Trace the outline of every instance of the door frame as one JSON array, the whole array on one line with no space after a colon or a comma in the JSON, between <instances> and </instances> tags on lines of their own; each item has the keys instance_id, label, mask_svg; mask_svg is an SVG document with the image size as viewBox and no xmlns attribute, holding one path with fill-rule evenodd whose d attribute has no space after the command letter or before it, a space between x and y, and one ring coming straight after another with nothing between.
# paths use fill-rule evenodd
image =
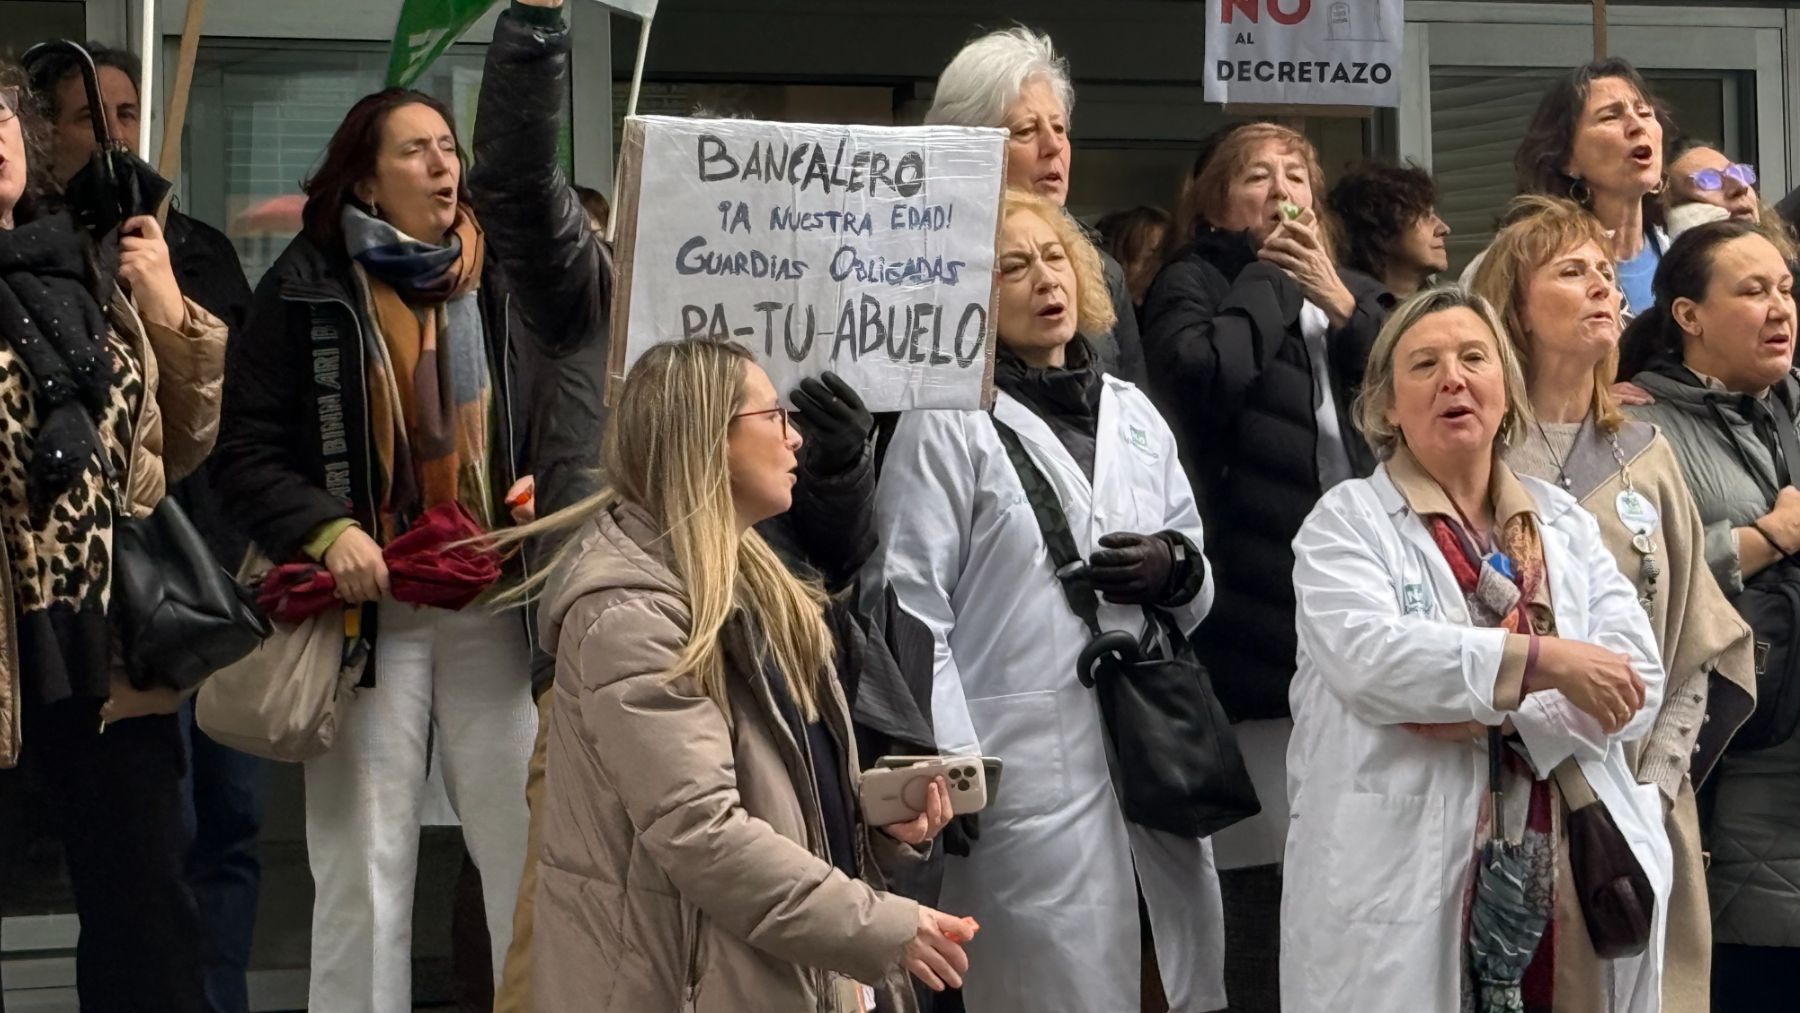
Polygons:
<instances>
[{"instance_id":1,"label":"door frame","mask_svg":"<svg viewBox=\"0 0 1800 1013\"><path fill-rule=\"evenodd\" d=\"M1800 13L1758 8L1686 7L1609 7L1609 39L1612 51L1649 70L1749 71L1755 78L1757 160L1763 196L1772 202L1780 199L1794 183L1800 162L1800 139L1788 124L1800 129L1800 110L1787 100L1789 81L1800 82L1800 56L1788 42L1800 37ZM1590 12L1586 5L1565 5L1407 0L1401 104L1397 116L1399 154L1430 170L1431 164L1431 66L1567 68L1591 57ZM1495 46L1476 26L1494 26L1507 30L1507 45ZM1754 44L1744 46L1746 31Z\"/></svg>"}]
</instances>

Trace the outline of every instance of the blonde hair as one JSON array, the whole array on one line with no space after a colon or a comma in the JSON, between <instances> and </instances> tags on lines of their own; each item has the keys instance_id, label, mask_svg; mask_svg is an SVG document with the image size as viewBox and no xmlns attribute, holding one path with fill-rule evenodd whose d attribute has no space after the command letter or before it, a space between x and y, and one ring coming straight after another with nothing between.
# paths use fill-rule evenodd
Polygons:
<instances>
[{"instance_id":1,"label":"blonde hair","mask_svg":"<svg viewBox=\"0 0 1800 1013\"><path fill-rule=\"evenodd\" d=\"M1591 241L1612 262L1612 240L1596 217L1572 200L1540 195L1527 195L1515 198L1509 207L1508 221L1485 254L1470 283L1470 289L1496 307L1507 332L1513 339L1524 375L1530 375L1534 349L1526 318L1529 281L1536 271L1555 258ZM1598 426L1615 433L1626 419L1611 389L1619 368L1618 344L1594 368L1591 403Z\"/></svg>"},{"instance_id":2,"label":"blonde hair","mask_svg":"<svg viewBox=\"0 0 1800 1013\"><path fill-rule=\"evenodd\" d=\"M755 359L739 345L709 339L656 344L638 360L620 390L604 438L609 488L550 516L492 537L491 544L504 549L538 536L567 535L587 520L623 501L646 511L658 527L672 571L682 584L690 619L687 641L668 678L694 677L705 694L730 717L721 633L734 612L740 609L767 646L804 718L813 721L833 657L831 636L824 622L825 595L819 586L796 578L754 529L740 531L730 487L728 433L743 402L744 376ZM530 596L568 557L572 545L565 540L550 567L512 592L515 600Z\"/></svg>"},{"instance_id":3,"label":"blonde hair","mask_svg":"<svg viewBox=\"0 0 1800 1013\"><path fill-rule=\"evenodd\" d=\"M1013 214L1033 213L1050 227L1069 259L1076 278L1077 329L1083 335L1091 337L1108 333L1116 323L1116 313L1106 281L1104 268L1098 250L1072 218L1057 203L1031 192L1017 188L1010 188L1005 192L1002 210L1002 223Z\"/></svg>"},{"instance_id":4,"label":"blonde hair","mask_svg":"<svg viewBox=\"0 0 1800 1013\"><path fill-rule=\"evenodd\" d=\"M1510 447L1524 437L1534 417L1528 400L1519 357L1497 313L1486 299L1462 286L1452 284L1424 290L1399 304L1381 329L1371 349L1364 384L1354 403L1353 416L1357 427L1380 458L1387 459L1404 440L1399 428L1386 417L1394 405L1394 355L1402 337L1429 316L1459 308L1471 310L1486 324L1494 336L1504 380L1507 410L1495 440L1500 447Z\"/></svg>"}]
</instances>

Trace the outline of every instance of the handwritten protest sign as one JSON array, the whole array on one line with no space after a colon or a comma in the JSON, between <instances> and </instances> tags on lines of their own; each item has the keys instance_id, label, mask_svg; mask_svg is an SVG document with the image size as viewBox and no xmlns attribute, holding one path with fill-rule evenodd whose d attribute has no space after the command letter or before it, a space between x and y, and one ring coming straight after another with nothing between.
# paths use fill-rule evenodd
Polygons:
<instances>
[{"instance_id":1,"label":"handwritten protest sign","mask_svg":"<svg viewBox=\"0 0 1800 1013\"><path fill-rule=\"evenodd\" d=\"M645 350L660 342L700 337L731 339L752 350L784 396L802 378L833 370L859 391L873 411L991 405L993 339L992 274L1004 164L1004 132L996 129L845 126L645 116L627 120L620 183L619 282L614 302L611 383L617 383Z\"/></svg>"}]
</instances>

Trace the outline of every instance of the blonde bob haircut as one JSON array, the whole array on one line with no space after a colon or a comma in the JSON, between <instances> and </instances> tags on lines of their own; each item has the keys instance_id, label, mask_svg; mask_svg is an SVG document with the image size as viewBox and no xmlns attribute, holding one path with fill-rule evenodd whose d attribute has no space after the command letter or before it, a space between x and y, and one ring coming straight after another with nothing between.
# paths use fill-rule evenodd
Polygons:
<instances>
[{"instance_id":1,"label":"blonde bob haircut","mask_svg":"<svg viewBox=\"0 0 1800 1013\"><path fill-rule=\"evenodd\" d=\"M1002 224L1014 214L1034 214L1049 226L1068 257L1076 278L1077 330L1084 336L1092 337L1108 333L1116 323L1116 316L1099 251L1072 218L1055 202L1026 190L1011 187L1005 192L1002 210Z\"/></svg>"},{"instance_id":2,"label":"blonde bob haircut","mask_svg":"<svg viewBox=\"0 0 1800 1013\"><path fill-rule=\"evenodd\" d=\"M620 502L642 508L658 528L662 555L681 584L689 614L688 639L668 678L693 677L705 694L730 718L722 637L727 622L739 608L766 645L805 718L813 721L832 660L832 641L824 620L825 595L818 585L796 579L754 529L740 530L729 482L728 433L742 407L745 373L755 362L750 353L736 344L709 339L656 344L636 362L620 389L603 438L609 486L585 500L535 522L493 536L491 545L509 548L534 537L561 536L565 542L544 572L511 593L519 601L571 564L568 533Z\"/></svg>"},{"instance_id":3,"label":"blonde bob haircut","mask_svg":"<svg viewBox=\"0 0 1800 1013\"><path fill-rule=\"evenodd\" d=\"M1596 218L1582 206L1566 199L1541 195L1526 195L1515 198L1508 209L1507 222L1487 251L1469 284L1473 291L1498 309L1503 324L1513 339L1524 376L1531 376L1535 341L1525 323L1530 280L1541 267L1591 241L1612 262L1612 240ZM1615 433L1626 419L1611 389L1619 367L1619 351L1617 343L1594 369L1590 407L1600 428Z\"/></svg>"},{"instance_id":4,"label":"blonde bob haircut","mask_svg":"<svg viewBox=\"0 0 1800 1013\"><path fill-rule=\"evenodd\" d=\"M1403 433L1387 418L1394 405L1395 356L1400 340L1427 317L1460 308L1474 312L1493 333L1504 380L1507 409L1496 437L1497 450L1513 446L1526 435L1533 421L1519 358L1498 314L1487 300L1460 285L1451 284L1421 291L1398 305L1380 331L1371 350L1364 385L1355 402L1353 416L1357 427L1381 460L1389 458L1404 441Z\"/></svg>"}]
</instances>

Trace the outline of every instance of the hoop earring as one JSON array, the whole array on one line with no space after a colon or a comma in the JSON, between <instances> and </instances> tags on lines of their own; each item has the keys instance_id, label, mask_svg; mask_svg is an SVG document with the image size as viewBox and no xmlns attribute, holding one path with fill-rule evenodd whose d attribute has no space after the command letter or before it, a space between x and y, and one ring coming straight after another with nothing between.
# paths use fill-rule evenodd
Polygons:
<instances>
[{"instance_id":1,"label":"hoop earring","mask_svg":"<svg viewBox=\"0 0 1800 1013\"><path fill-rule=\"evenodd\" d=\"M1658 183L1649 192L1649 196L1659 196L1665 192L1669 185L1669 178L1666 172L1659 178Z\"/></svg>"},{"instance_id":2,"label":"hoop earring","mask_svg":"<svg viewBox=\"0 0 1800 1013\"><path fill-rule=\"evenodd\" d=\"M372 200L369 202L371 217L380 218L380 211L378 203Z\"/></svg>"},{"instance_id":3,"label":"hoop earring","mask_svg":"<svg viewBox=\"0 0 1800 1013\"><path fill-rule=\"evenodd\" d=\"M1569 187L1569 197L1579 204L1586 206L1592 199L1591 189L1581 178L1574 178Z\"/></svg>"}]
</instances>

